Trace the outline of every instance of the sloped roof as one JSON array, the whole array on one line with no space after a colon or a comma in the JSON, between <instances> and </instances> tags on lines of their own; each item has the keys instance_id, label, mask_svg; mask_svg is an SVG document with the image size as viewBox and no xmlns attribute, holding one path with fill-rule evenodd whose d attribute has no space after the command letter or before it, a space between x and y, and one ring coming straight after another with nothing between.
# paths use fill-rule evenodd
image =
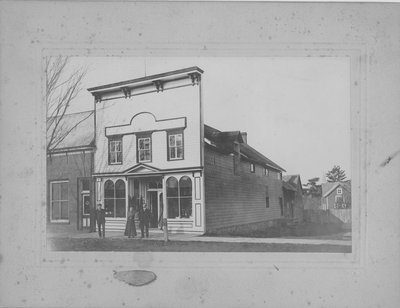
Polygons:
<instances>
[{"instance_id":1,"label":"sloped roof","mask_svg":"<svg viewBox=\"0 0 400 308\"><path fill-rule=\"evenodd\" d=\"M282 184L283 184L283 188L287 189L288 190L294 191L296 192L297 190L298 189L289 183L285 181L283 181Z\"/></svg>"},{"instance_id":2,"label":"sloped roof","mask_svg":"<svg viewBox=\"0 0 400 308\"><path fill-rule=\"evenodd\" d=\"M295 189L297 191L298 184L300 186L301 190L303 190L300 178L300 175L284 175L282 178L283 182L289 185Z\"/></svg>"},{"instance_id":3,"label":"sloped roof","mask_svg":"<svg viewBox=\"0 0 400 308\"><path fill-rule=\"evenodd\" d=\"M323 197L326 197L330 195L336 188L341 187L342 187L351 193L351 182L349 181L345 181L347 182L332 182L322 183L322 193Z\"/></svg>"},{"instance_id":4,"label":"sloped roof","mask_svg":"<svg viewBox=\"0 0 400 308\"><path fill-rule=\"evenodd\" d=\"M255 163L265 166L269 166L280 171L285 171L284 169L269 159L246 143L243 143L243 139L240 131L234 131L222 132L208 125L204 125L204 137L212 142L217 149L226 153L233 153L233 142L236 141L242 144L240 146L240 151L243 157L248 160Z\"/></svg>"},{"instance_id":5,"label":"sloped roof","mask_svg":"<svg viewBox=\"0 0 400 308\"><path fill-rule=\"evenodd\" d=\"M69 132L63 140L57 145L53 151L57 151L70 148L83 147L92 147L94 144L94 112L92 111L83 112L64 115L59 125L57 130L63 132ZM48 119L48 125L51 121L53 127L55 122ZM49 140L50 134L47 135L47 141ZM50 127L49 132L52 131Z\"/></svg>"}]
</instances>

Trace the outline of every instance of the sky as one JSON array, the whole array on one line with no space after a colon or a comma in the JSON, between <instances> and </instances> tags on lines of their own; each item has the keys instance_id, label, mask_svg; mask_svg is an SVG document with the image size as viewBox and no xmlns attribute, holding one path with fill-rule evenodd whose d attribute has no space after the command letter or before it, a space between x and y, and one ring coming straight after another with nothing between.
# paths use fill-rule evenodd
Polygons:
<instances>
[{"instance_id":1,"label":"sky","mask_svg":"<svg viewBox=\"0 0 400 308\"><path fill-rule=\"evenodd\" d=\"M285 174L300 174L303 185L310 178L318 177L323 179L325 173L335 165L340 165L346 172L347 178L351 179L350 157L350 58L342 57L200 57L195 58L183 57L146 57L73 57L67 69L86 67L88 71L82 83L83 89L70 106L68 113L78 112L93 109L93 97L86 89L92 87L151 75L192 66L197 66L205 71L202 77L203 95L204 123L221 130L239 130L248 134L248 144L285 169Z\"/></svg>"}]
</instances>

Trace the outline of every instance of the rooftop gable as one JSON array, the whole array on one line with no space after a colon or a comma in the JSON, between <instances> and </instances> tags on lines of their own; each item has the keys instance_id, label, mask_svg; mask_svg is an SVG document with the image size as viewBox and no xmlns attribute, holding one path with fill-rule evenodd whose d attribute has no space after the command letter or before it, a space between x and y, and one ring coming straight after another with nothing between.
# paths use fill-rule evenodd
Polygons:
<instances>
[{"instance_id":1,"label":"rooftop gable","mask_svg":"<svg viewBox=\"0 0 400 308\"><path fill-rule=\"evenodd\" d=\"M323 197L327 197L334 191L338 188L341 187L351 193L351 182L349 181L345 181L347 182L333 182L323 183L322 186L322 193Z\"/></svg>"}]
</instances>

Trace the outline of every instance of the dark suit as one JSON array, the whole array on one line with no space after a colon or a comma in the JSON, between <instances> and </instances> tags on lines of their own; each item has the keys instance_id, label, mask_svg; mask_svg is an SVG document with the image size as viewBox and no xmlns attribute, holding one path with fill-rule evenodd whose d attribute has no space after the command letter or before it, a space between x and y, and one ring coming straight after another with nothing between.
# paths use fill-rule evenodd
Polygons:
<instances>
[{"instance_id":1,"label":"dark suit","mask_svg":"<svg viewBox=\"0 0 400 308\"><path fill-rule=\"evenodd\" d=\"M141 235L142 239L144 237L144 233L146 233L146 236L148 239L149 235L149 229L150 217L151 213L149 209L146 208L146 209L139 212L139 219L140 223L139 224L141 231Z\"/></svg>"},{"instance_id":2,"label":"dark suit","mask_svg":"<svg viewBox=\"0 0 400 308\"><path fill-rule=\"evenodd\" d=\"M96 209L96 218L98 229L99 237L105 237L105 210L103 209ZM101 226L103 229L103 235L101 232Z\"/></svg>"}]
</instances>

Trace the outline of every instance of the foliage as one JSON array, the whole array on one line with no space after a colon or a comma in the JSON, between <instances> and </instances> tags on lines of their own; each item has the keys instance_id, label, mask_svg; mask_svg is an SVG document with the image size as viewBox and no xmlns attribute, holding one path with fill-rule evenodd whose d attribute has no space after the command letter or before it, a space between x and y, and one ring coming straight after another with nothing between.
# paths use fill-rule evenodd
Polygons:
<instances>
[{"instance_id":1,"label":"foliage","mask_svg":"<svg viewBox=\"0 0 400 308\"><path fill-rule=\"evenodd\" d=\"M334 165L334 166L331 170L326 173L327 181L330 182L340 182L345 180L346 179L346 175L344 170L342 170L340 166L336 165Z\"/></svg>"}]
</instances>

